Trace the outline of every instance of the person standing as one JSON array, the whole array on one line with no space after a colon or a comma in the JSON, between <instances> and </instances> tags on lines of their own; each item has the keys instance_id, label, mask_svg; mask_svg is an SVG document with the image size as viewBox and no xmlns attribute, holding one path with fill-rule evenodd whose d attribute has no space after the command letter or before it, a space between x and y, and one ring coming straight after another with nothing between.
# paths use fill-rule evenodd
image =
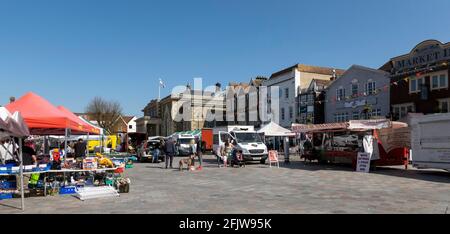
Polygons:
<instances>
[{"instance_id":1,"label":"person standing","mask_svg":"<svg viewBox=\"0 0 450 234\"><path fill-rule=\"evenodd\" d=\"M165 144L165 150L164 150L166 154L166 158L165 162L166 167L164 168L168 169L169 163L169 159L170 161L170 167L172 170L173 166L173 159L176 152L176 148L175 143L173 140L173 138L170 138Z\"/></svg>"},{"instance_id":2,"label":"person standing","mask_svg":"<svg viewBox=\"0 0 450 234\"><path fill-rule=\"evenodd\" d=\"M87 147L85 142L80 138L76 144L75 144L74 148L75 154L75 158L78 160L83 160L86 156Z\"/></svg>"},{"instance_id":3,"label":"person standing","mask_svg":"<svg viewBox=\"0 0 450 234\"><path fill-rule=\"evenodd\" d=\"M199 163L199 168L198 166L197 170L201 170L203 169L202 166L203 161L202 160L202 143L200 139L197 140L196 151L196 156L198 157Z\"/></svg>"},{"instance_id":4,"label":"person standing","mask_svg":"<svg viewBox=\"0 0 450 234\"><path fill-rule=\"evenodd\" d=\"M234 147L233 143L231 143L230 139L227 139L225 143L222 146L220 152L221 150L221 156L223 157L222 159L224 163L224 167L227 167L228 159L229 158L230 158L232 151ZM218 159L219 161L220 163L220 159ZM220 167L220 164L219 165Z\"/></svg>"},{"instance_id":5,"label":"person standing","mask_svg":"<svg viewBox=\"0 0 450 234\"><path fill-rule=\"evenodd\" d=\"M152 163L159 163L159 157L161 153L161 142L160 142L156 144L155 143L155 147L153 152L153 156Z\"/></svg>"}]
</instances>

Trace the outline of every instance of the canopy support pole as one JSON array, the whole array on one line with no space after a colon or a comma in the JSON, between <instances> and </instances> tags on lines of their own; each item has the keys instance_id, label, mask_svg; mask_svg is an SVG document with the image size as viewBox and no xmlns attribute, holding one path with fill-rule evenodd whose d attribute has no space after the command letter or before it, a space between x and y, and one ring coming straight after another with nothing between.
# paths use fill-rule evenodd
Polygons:
<instances>
[{"instance_id":1,"label":"canopy support pole","mask_svg":"<svg viewBox=\"0 0 450 234\"><path fill-rule=\"evenodd\" d=\"M87 150L86 155L89 155L89 142L90 134L88 131L87 133L86 148L86 152ZM95 152L95 149L94 150Z\"/></svg>"},{"instance_id":2,"label":"canopy support pole","mask_svg":"<svg viewBox=\"0 0 450 234\"><path fill-rule=\"evenodd\" d=\"M68 128L66 128L65 131L65 136L64 151L64 157L62 161L65 161L65 159L67 156L67 147L68 149L67 145L68 139L67 140L68 136Z\"/></svg>"},{"instance_id":3,"label":"canopy support pole","mask_svg":"<svg viewBox=\"0 0 450 234\"><path fill-rule=\"evenodd\" d=\"M24 197L24 183L23 166L23 141L22 143L23 138L19 138L19 151L20 171L20 175L21 193L21 208L23 212L25 210Z\"/></svg>"}]
</instances>

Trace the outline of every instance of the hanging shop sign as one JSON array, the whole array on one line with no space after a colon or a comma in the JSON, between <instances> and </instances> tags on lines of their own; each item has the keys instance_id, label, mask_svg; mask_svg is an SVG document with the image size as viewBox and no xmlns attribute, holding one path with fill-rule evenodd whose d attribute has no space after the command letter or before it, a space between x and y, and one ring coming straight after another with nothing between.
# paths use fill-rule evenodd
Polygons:
<instances>
[{"instance_id":1,"label":"hanging shop sign","mask_svg":"<svg viewBox=\"0 0 450 234\"><path fill-rule=\"evenodd\" d=\"M450 43L444 44L438 41L434 40L429 40L423 42L416 46L410 54L405 55L395 58L391 59L395 72L396 72L431 64L442 61L450 60Z\"/></svg>"},{"instance_id":2,"label":"hanging shop sign","mask_svg":"<svg viewBox=\"0 0 450 234\"><path fill-rule=\"evenodd\" d=\"M361 129L372 130L389 128L391 127L391 123L389 120L385 119L374 119L372 120L352 120L349 122L349 126L348 129L354 130Z\"/></svg>"},{"instance_id":3,"label":"hanging shop sign","mask_svg":"<svg viewBox=\"0 0 450 234\"><path fill-rule=\"evenodd\" d=\"M365 100L355 100L357 101L347 102L344 104L345 108L355 108L366 105L367 101Z\"/></svg>"}]
</instances>

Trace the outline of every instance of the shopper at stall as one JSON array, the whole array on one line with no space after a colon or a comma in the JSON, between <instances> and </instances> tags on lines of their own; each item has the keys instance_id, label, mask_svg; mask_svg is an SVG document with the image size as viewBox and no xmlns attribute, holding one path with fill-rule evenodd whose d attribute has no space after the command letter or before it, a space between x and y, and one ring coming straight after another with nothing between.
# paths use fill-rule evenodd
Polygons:
<instances>
[{"instance_id":1,"label":"shopper at stall","mask_svg":"<svg viewBox=\"0 0 450 234\"><path fill-rule=\"evenodd\" d=\"M165 144L165 148L166 158L165 163L166 161L166 167L164 168L168 169L169 163L169 159L170 161L170 167L172 170L173 166L173 159L176 152L176 148L174 140L171 137Z\"/></svg>"},{"instance_id":2,"label":"shopper at stall","mask_svg":"<svg viewBox=\"0 0 450 234\"><path fill-rule=\"evenodd\" d=\"M33 147L33 143L30 141L25 141L25 142L22 148L22 155L23 165L27 166L28 165L32 165L36 164L37 160L36 152L35 151Z\"/></svg>"},{"instance_id":3,"label":"shopper at stall","mask_svg":"<svg viewBox=\"0 0 450 234\"><path fill-rule=\"evenodd\" d=\"M75 144L74 148L75 154L75 158L78 159L84 159L86 156L87 147L85 142L80 138L76 144Z\"/></svg>"},{"instance_id":4,"label":"shopper at stall","mask_svg":"<svg viewBox=\"0 0 450 234\"><path fill-rule=\"evenodd\" d=\"M13 141L12 141L8 138L0 142L0 155L1 163L6 164L17 164L17 162L15 159L16 152L18 149L19 148L17 144Z\"/></svg>"}]
</instances>

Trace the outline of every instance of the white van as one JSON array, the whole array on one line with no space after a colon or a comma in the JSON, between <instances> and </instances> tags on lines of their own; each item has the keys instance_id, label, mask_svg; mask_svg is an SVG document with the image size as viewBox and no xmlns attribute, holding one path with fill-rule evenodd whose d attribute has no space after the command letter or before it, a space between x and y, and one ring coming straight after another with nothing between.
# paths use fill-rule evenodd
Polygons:
<instances>
[{"instance_id":1,"label":"white van","mask_svg":"<svg viewBox=\"0 0 450 234\"><path fill-rule=\"evenodd\" d=\"M214 152L217 156L218 151L228 138L230 141L234 141L236 150L242 150L243 155L245 161L259 161L264 165L268 157L268 151L267 147L263 142L261 137L255 130L253 126L226 126L228 127L215 128L214 130L213 143L214 141L213 148Z\"/></svg>"},{"instance_id":2,"label":"white van","mask_svg":"<svg viewBox=\"0 0 450 234\"><path fill-rule=\"evenodd\" d=\"M417 116L411 119L411 134L412 162L414 167L421 169L433 168L434 169L441 169L450 171L450 113L445 114L437 114Z\"/></svg>"},{"instance_id":3,"label":"white van","mask_svg":"<svg viewBox=\"0 0 450 234\"><path fill-rule=\"evenodd\" d=\"M177 134L179 135L174 135L173 138L175 139L177 151L177 155L180 156L189 156L191 152L191 148L193 141L195 145L195 136L190 134Z\"/></svg>"}]
</instances>

